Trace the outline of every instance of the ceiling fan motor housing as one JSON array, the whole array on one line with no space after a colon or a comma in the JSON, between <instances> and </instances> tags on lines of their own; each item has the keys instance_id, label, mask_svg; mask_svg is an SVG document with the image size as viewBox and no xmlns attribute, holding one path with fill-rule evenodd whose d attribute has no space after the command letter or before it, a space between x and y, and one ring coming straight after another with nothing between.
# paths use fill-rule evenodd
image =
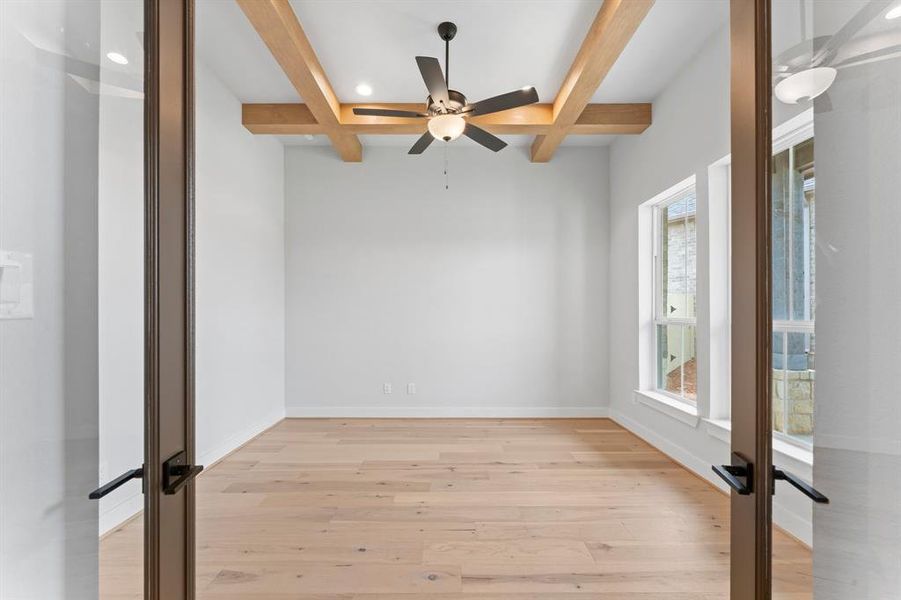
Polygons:
<instances>
[{"instance_id":1,"label":"ceiling fan motor housing","mask_svg":"<svg viewBox=\"0 0 901 600\"><path fill-rule=\"evenodd\" d=\"M435 103L430 95L427 99L428 112L430 116L448 113L459 113L467 104L466 97L461 93L455 90L448 90L449 103L445 106L440 103Z\"/></svg>"}]
</instances>

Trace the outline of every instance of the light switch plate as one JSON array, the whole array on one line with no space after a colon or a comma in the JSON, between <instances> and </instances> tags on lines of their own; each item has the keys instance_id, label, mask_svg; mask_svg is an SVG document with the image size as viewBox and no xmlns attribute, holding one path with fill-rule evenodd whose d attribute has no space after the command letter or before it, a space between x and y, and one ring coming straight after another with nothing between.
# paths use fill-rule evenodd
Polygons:
<instances>
[{"instance_id":1,"label":"light switch plate","mask_svg":"<svg viewBox=\"0 0 901 600\"><path fill-rule=\"evenodd\" d=\"M0 250L0 319L4 320L33 318L33 258L31 254L12 251Z\"/></svg>"}]
</instances>

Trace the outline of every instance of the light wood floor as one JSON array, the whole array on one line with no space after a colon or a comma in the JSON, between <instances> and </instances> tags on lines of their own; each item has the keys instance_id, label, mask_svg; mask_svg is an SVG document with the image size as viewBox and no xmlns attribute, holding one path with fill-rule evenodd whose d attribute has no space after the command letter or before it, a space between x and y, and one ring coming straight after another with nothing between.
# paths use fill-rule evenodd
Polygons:
<instances>
[{"instance_id":1,"label":"light wood floor","mask_svg":"<svg viewBox=\"0 0 901 600\"><path fill-rule=\"evenodd\" d=\"M322 420L285 420L204 473L197 481L198 595L203 600L259 599L264 600L584 600L711 600L728 598L729 534L728 498L610 420ZM107 536L101 543L101 596L106 599L140 597L141 521L136 519ZM784 535L776 534L776 597L786 600L810 599L811 565L809 550Z\"/></svg>"}]
</instances>

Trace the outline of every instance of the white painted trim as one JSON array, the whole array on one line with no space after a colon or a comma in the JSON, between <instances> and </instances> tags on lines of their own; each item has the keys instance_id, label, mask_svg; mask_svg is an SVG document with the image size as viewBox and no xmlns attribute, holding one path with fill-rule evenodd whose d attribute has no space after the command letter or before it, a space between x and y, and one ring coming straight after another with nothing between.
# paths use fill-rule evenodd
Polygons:
<instances>
[{"instance_id":1,"label":"white painted trim","mask_svg":"<svg viewBox=\"0 0 901 600\"><path fill-rule=\"evenodd\" d=\"M814 137L814 109L810 108L774 128L772 134L774 155L790 147Z\"/></svg>"},{"instance_id":2,"label":"white painted trim","mask_svg":"<svg viewBox=\"0 0 901 600\"><path fill-rule=\"evenodd\" d=\"M635 400L675 419L689 426L694 427L698 425L700 419L697 407L660 393L652 391L638 390L634 390L634 396Z\"/></svg>"},{"instance_id":3,"label":"white painted trim","mask_svg":"<svg viewBox=\"0 0 901 600\"><path fill-rule=\"evenodd\" d=\"M134 482L126 485L132 486L136 488L135 492L116 505L100 513L98 523L99 535L103 535L118 527L143 510L144 497L139 482Z\"/></svg>"},{"instance_id":4,"label":"white painted trim","mask_svg":"<svg viewBox=\"0 0 901 600\"><path fill-rule=\"evenodd\" d=\"M202 453L196 459L197 464L208 466L218 461L245 443L285 418L285 411L281 408L256 421L248 427L233 435L213 448ZM135 492L113 507L99 513L99 535L103 535L116 528L143 510L143 495L140 491L140 484L134 484Z\"/></svg>"},{"instance_id":5,"label":"white painted trim","mask_svg":"<svg viewBox=\"0 0 901 600\"><path fill-rule=\"evenodd\" d=\"M787 532L810 549L812 549L812 521L808 520L789 510L786 507L774 502L773 505L773 521L778 527ZM798 493L795 489L789 493ZM779 485L788 485L783 482Z\"/></svg>"},{"instance_id":6,"label":"white painted trim","mask_svg":"<svg viewBox=\"0 0 901 600\"><path fill-rule=\"evenodd\" d=\"M708 166L707 237L708 244L705 256L707 260L708 310L707 332L709 395L706 415L712 418L728 418L731 411L731 305L731 201L729 156Z\"/></svg>"},{"instance_id":7,"label":"white painted trim","mask_svg":"<svg viewBox=\"0 0 901 600\"><path fill-rule=\"evenodd\" d=\"M201 453L196 459L197 464L209 466L218 461L245 443L285 418L286 414L284 408L280 408L267 415L263 418L256 421L246 428L238 432L212 448Z\"/></svg>"},{"instance_id":8,"label":"white painted trim","mask_svg":"<svg viewBox=\"0 0 901 600\"><path fill-rule=\"evenodd\" d=\"M490 407L475 406L439 407L367 406L363 407L345 406L287 406L286 411L287 418L606 418L609 414L609 408L605 406L581 407Z\"/></svg>"},{"instance_id":9,"label":"white painted trim","mask_svg":"<svg viewBox=\"0 0 901 600\"><path fill-rule=\"evenodd\" d=\"M731 444L731 422L726 419L704 419L707 433L713 437L727 444Z\"/></svg>"},{"instance_id":10,"label":"white painted trim","mask_svg":"<svg viewBox=\"0 0 901 600\"><path fill-rule=\"evenodd\" d=\"M773 451L777 462L790 459L811 467L813 463L813 452L810 450L795 444L779 439L773 439ZM728 444L731 444L731 421L723 419L704 419L708 434Z\"/></svg>"},{"instance_id":11,"label":"white painted trim","mask_svg":"<svg viewBox=\"0 0 901 600\"><path fill-rule=\"evenodd\" d=\"M632 419L615 409L611 409L610 416L612 420L633 433L676 461L725 492L730 488L713 473L710 462L699 457L677 444L658 434L649 428Z\"/></svg>"},{"instance_id":12,"label":"white painted trim","mask_svg":"<svg viewBox=\"0 0 901 600\"><path fill-rule=\"evenodd\" d=\"M798 445L779 439L773 439L773 451L776 456L776 460L780 462L780 458L789 458L806 465L812 468L813 462L813 454L812 450L804 448Z\"/></svg>"}]
</instances>

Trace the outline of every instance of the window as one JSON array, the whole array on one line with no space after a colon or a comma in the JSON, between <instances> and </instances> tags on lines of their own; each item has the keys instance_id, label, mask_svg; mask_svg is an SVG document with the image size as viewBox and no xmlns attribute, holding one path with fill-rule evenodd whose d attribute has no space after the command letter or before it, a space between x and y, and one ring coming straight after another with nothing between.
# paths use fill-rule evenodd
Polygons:
<instances>
[{"instance_id":1,"label":"window","mask_svg":"<svg viewBox=\"0 0 901 600\"><path fill-rule=\"evenodd\" d=\"M697 313L696 309L697 251L696 202L695 188L692 184L654 206L654 311L656 390L694 405L697 400L696 339Z\"/></svg>"},{"instance_id":2,"label":"window","mask_svg":"<svg viewBox=\"0 0 901 600\"><path fill-rule=\"evenodd\" d=\"M774 154L773 163L772 230L773 237L772 272L773 333L772 366L773 431L775 435L808 444L812 442L815 368L815 264L814 141L812 137Z\"/></svg>"},{"instance_id":3,"label":"window","mask_svg":"<svg viewBox=\"0 0 901 600\"><path fill-rule=\"evenodd\" d=\"M805 462L812 462L811 446L814 430L815 372L815 195L813 111L809 109L774 129L771 225L773 238L772 259L772 387L774 447L778 452ZM725 156L708 168L709 183L708 210L709 233L708 249L710 304L710 407L708 431L727 441L731 409L730 344L728 337L731 320L730 230L731 178L731 156Z\"/></svg>"}]
</instances>

